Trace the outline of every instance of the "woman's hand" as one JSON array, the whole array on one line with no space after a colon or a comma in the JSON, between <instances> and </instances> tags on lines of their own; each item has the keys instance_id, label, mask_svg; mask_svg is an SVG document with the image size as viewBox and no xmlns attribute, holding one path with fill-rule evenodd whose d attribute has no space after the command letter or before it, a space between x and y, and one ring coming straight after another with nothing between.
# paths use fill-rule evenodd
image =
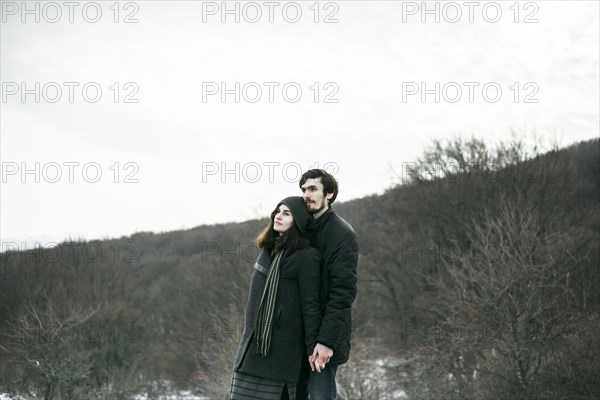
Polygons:
<instances>
[{"instance_id":1,"label":"woman's hand","mask_svg":"<svg viewBox=\"0 0 600 400\"><path fill-rule=\"evenodd\" d=\"M317 343L311 356L309 356L309 363L313 372L316 369L319 374L322 368L323 369L333 355L333 350L327 346Z\"/></svg>"}]
</instances>

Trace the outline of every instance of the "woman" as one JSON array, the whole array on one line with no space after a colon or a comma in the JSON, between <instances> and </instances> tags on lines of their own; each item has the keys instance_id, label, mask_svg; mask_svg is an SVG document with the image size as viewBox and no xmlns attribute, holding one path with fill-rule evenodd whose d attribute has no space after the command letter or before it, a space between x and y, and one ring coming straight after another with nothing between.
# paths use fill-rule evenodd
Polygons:
<instances>
[{"instance_id":1,"label":"woman","mask_svg":"<svg viewBox=\"0 0 600 400\"><path fill-rule=\"evenodd\" d=\"M306 230L313 217L307 212L303 198L294 196L283 199L271 214L269 224L257 238L257 243L262 250L254 266L245 318L244 330L236 357L229 399L263 399L268 400L295 399L296 387L303 358L312 355L321 318L318 300L319 284L319 255L317 250L309 246Z\"/></svg>"}]
</instances>

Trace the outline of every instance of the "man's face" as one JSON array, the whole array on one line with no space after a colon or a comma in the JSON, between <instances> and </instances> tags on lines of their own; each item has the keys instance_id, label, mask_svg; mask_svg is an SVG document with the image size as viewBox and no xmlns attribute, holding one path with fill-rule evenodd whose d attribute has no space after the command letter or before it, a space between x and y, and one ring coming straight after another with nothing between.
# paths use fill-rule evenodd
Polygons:
<instances>
[{"instance_id":1,"label":"man's face","mask_svg":"<svg viewBox=\"0 0 600 400\"><path fill-rule=\"evenodd\" d=\"M301 187L302 192L304 200L306 204L308 211L312 214L317 214L324 210L328 209L328 201L334 194L332 193L325 195L324 190L323 184L320 182L320 178L308 178L305 182Z\"/></svg>"}]
</instances>

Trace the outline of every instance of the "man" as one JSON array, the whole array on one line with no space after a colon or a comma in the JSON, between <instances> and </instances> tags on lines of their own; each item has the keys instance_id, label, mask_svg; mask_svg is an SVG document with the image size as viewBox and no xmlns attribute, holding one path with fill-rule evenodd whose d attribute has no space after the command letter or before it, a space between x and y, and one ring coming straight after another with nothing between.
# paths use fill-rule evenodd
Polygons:
<instances>
[{"instance_id":1,"label":"man","mask_svg":"<svg viewBox=\"0 0 600 400\"><path fill-rule=\"evenodd\" d=\"M356 236L352 227L343 219L335 213L331 206L338 194L338 184L333 176L321 169L311 169L303 174L299 183L308 211L315 217L311 227L314 233L314 245L319 251L321 256L320 283L320 301L322 320L316 346L309 363L305 362L297 388L297 400L306 400L310 394L310 400L325 400L336 399L337 395L335 378L338 366L348 361L350 350L351 320L351 308L356 296L357 288L357 274L358 252Z\"/></svg>"}]
</instances>

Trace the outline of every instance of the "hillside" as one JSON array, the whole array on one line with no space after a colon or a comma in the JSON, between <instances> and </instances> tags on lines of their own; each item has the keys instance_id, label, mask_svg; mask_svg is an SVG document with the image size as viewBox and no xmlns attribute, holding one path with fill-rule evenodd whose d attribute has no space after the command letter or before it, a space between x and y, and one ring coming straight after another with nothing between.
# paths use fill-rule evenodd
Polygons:
<instances>
[{"instance_id":1,"label":"hillside","mask_svg":"<svg viewBox=\"0 0 600 400\"><path fill-rule=\"evenodd\" d=\"M350 363L340 370L341 393L348 398L386 398L401 389L409 399L600 398L600 310L600 265L597 254L600 241L600 140L593 140L539 154L528 154L520 143L508 143L491 150L478 140L457 140L433 144L423 155L415 171L399 171L400 181L382 194L333 205L335 210L355 228L359 242L359 291L354 310L353 350ZM155 394L183 388L214 398L224 398L231 375L231 367L241 331L251 268L258 251L254 239L267 220L205 226L164 233L140 232L128 237L95 242L66 242L54 249L2 253L0 289L0 393L35 393L46 398L130 398L141 391ZM380 359L384 378L376 382L363 373Z\"/></svg>"}]
</instances>

